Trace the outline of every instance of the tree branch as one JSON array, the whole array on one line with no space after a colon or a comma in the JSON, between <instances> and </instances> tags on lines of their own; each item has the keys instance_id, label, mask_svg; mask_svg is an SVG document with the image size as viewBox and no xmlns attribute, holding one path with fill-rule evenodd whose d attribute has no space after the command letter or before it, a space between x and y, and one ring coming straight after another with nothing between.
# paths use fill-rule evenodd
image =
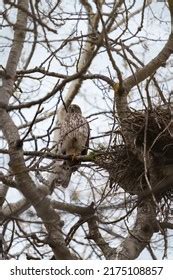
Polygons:
<instances>
[{"instance_id":1,"label":"tree branch","mask_svg":"<svg viewBox=\"0 0 173 280\"><path fill-rule=\"evenodd\" d=\"M153 59L146 65L142 68L137 70L136 72L126 79L124 81L124 87L127 94L128 94L131 89L136 85L143 81L144 80L148 77L155 73L160 67L165 67L165 64L167 60L173 52L173 4L171 0L168 0L169 9L170 13L171 21L171 33L166 44L165 45L158 55Z\"/></svg>"},{"instance_id":2,"label":"tree branch","mask_svg":"<svg viewBox=\"0 0 173 280\"><path fill-rule=\"evenodd\" d=\"M131 89L136 85L143 81L144 80L148 77L155 73L160 67L164 67L167 60L173 52L173 33L171 33L167 42L163 48L157 56L153 59L146 65L142 68L138 69L136 72L126 79L124 81L124 88L126 93L128 94Z\"/></svg>"},{"instance_id":3,"label":"tree branch","mask_svg":"<svg viewBox=\"0 0 173 280\"><path fill-rule=\"evenodd\" d=\"M46 228L48 233L48 237L47 241L50 246L54 252L56 258L61 259L73 259L73 257L66 246L61 230L61 226L60 219L58 215L52 207L51 203L47 197L41 197L33 181L30 176L25 163L19 134L18 130L13 121L5 109L8 104L9 98L13 91L13 86L14 82L13 77L15 77L16 73L17 66L21 53L25 36L27 23L27 14L18 8L17 20L16 23L16 27L14 34L14 42L11 50L9 56L7 63L6 71L8 75L3 81L2 87L0 89L0 96L1 100L5 106L1 106L0 111L1 118L0 121L0 126L2 130L4 136L8 144L10 156L10 160L9 165L15 176L16 181L18 185L18 188L22 193L34 207L38 215L42 220ZM26 8L24 9L28 9L28 0L17 1Z\"/></svg>"},{"instance_id":4,"label":"tree branch","mask_svg":"<svg viewBox=\"0 0 173 280\"><path fill-rule=\"evenodd\" d=\"M136 259L142 251L150 241L151 238L156 229L156 215L153 207L153 203L152 202L148 200L143 203L139 208L138 206L136 222L132 230L129 230L129 234L116 250L110 257L110 259L129 260Z\"/></svg>"}]
</instances>

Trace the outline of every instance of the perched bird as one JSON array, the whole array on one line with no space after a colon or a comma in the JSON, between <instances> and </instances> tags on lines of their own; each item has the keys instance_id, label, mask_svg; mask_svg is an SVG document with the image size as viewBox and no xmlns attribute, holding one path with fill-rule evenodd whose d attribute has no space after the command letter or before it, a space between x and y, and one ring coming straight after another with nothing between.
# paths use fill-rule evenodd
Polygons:
<instances>
[{"instance_id":1,"label":"perched bird","mask_svg":"<svg viewBox=\"0 0 173 280\"><path fill-rule=\"evenodd\" d=\"M81 108L77 105L74 104L69 106L68 110L65 117L60 126L60 129L59 150L62 154L71 156L73 157L81 155L86 155L87 153L89 142L89 136L90 132L89 125L86 119L82 115Z\"/></svg>"},{"instance_id":2,"label":"perched bird","mask_svg":"<svg viewBox=\"0 0 173 280\"><path fill-rule=\"evenodd\" d=\"M71 158L67 160L64 160L63 167L63 168L67 169L70 168L71 172L71 173L77 170L79 166L80 162L79 160L75 159L76 156L85 155L87 154L89 143L90 130L88 121L82 116L82 112L79 106L75 104L71 104L68 108L66 113L60 125L58 151L62 154L69 156L71 156Z\"/></svg>"}]
</instances>

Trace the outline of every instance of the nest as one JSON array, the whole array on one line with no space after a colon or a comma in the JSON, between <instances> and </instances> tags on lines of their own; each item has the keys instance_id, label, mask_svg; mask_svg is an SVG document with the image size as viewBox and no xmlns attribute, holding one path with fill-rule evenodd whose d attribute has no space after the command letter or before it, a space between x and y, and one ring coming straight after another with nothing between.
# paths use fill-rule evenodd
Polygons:
<instances>
[{"instance_id":1,"label":"nest","mask_svg":"<svg viewBox=\"0 0 173 280\"><path fill-rule=\"evenodd\" d=\"M170 122L171 118L169 109L157 108L157 110L148 111L144 111L140 113L132 113L130 117L126 120L123 120L123 126L125 127L126 131L132 138L136 146L136 150L144 150L144 141L146 146L147 151L151 154L154 161L155 170L158 175L158 181L159 181L168 175L164 173L166 169L164 167L173 165L173 140L170 129L171 129ZM131 194L139 194L139 192L147 188L147 184L145 180L144 171L144 163L140 160L136 153L129 149L125 143L121 145L116 145L112 146L108 153L106 151L102 153L102 155L97 157L97 164L103 168L108 171L111 181L118 185L122 188L127 192ZM173 175L173 168L172 173Z\"/></svg>"},{"instance_id":2,"label":"nest","mask_svg":"<svg viewBox=\"0 0 173 280\"><path fill-rule=\"evenodd\" d=\"M141 163L133 153L127 149L125 145L121 145L121 146L112 147L109 153L102 151L103 153L97 157L97 164L108 172L110 177L110 180L112 183L117 185L124 189L127 192L131 194L135 194L139 186L142 188L144 187L143 182L144 184L144 168L143 163Z\"/></svg>"},{"instance_id":3,"label":"nest","mask_svg":"<svg viewBox=\"0 0 173 280\"><path fill-rule=\"evenodd\" d=\"M173 160L173 139L171 135L171 129L173 130L171 119L170 110L168 109L157 108L157 109L150 111L145 111L141 113L135 113L131 115L128 119L124 121L124 123L126 130L134 139L137 147L144 148L144 139L146 143L147 150L155 154L162 154L162 156L170 156ZM170 154L171 151L171 156Z\"/></svg>"}]
</instances>

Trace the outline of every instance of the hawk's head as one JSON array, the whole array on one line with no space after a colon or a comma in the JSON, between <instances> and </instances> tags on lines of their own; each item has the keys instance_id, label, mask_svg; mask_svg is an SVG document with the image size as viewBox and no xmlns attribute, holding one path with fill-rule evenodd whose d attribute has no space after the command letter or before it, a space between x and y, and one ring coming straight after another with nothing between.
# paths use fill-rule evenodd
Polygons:
<instances>
[{"instance_id":1,"label":"hawk's head","mask_svg":"<svg viewBox=\"0 0 173 280\"><path fill-rule=\"evenodd\" d=\"M75 113L82 114L82 112L79 106L75 104L73 104L69 106L68 109L68 113Z\"/></svg>"}]
</instances>

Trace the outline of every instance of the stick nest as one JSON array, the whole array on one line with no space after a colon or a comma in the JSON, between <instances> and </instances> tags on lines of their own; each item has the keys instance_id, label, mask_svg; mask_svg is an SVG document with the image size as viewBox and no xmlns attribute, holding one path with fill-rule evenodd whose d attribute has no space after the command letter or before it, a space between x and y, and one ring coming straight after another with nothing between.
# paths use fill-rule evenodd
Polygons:
<instances>
[{"instance_id":1,"label":"stick nest","mask_svg":"<svg viewBox=\"0 0 173 280\"><path fill-rule=\"evenodd\" d=\"M118 185L130 194L139 194L139 191L145 190L147 186L144 173L144 163L137 155L137 151L144 151L144 142L147 150L154 160L155 168L155 172L157 175L158 181L165 177L164 170L165 166L173 164L173 139L171 135L171 127L173 131L172 123L170 122L171 118L169 109L157 108L157 109L150 111L135 112L130 115L127 120L123 120L122 126L131 138L136 147L135 152L127 146L125 142L121 145L113 144L107 153L106 149L102 154L97 157L97 164L104 169L108 171L110 178L113 183Z\"/></svg>"}]
</instances>

